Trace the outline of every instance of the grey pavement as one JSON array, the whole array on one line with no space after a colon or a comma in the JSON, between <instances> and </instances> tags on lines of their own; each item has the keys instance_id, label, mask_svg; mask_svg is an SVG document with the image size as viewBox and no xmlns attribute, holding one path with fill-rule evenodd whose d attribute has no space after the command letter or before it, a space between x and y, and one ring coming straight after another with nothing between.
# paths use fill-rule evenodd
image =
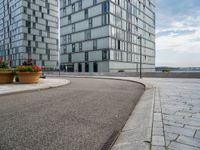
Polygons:
<instances>
[{"instance_id":1,"label":"grey pavement","mask_svg":"<svg viewBox=\"0 0 200 150\"><path fill-rule=\"evenodd\" d=\"M102 79L76 79L71 79L71 84L64 86L47 90L26 92L27 93L21 93L4 96L0 96L0 149L3 150L69 150L92 150L106 148L105 144L113 139L112 134L120 132L139 99L144 91L144 87L140 84L128 82Z\"/></svg>"},{"instance_id":2,"label":"grey pavement","mask_svg":"<svg viewBox=\"0 0 200 150\"><path fill-rule=\"evenodd\" d=\"M17 83L11 84L0 84L0 95L15 93L27 91L38 90L46 89L50 88L57 87L69 84L70 82L70 81L65 79L59 78L48 78L46 79L40 79L38 84L21 84Z\"/></svg>"},{"instance_id":3,"label":"grey pavement","mask_svg":"<svg viewBox=\"0 0 200 150\"><path fill-rule=\"evenodd\" d=\"M198 79L144 79L148 82L150 82L156 86L156 91L154 111L154 118L153 125L152 140L153 138L152 144L154 148L160 146L163 148L170 150L200 150L200 138L199 134L200 130L200 80ZM155 140L158 136L160 140Z\"/></svg>"}]
</instances>

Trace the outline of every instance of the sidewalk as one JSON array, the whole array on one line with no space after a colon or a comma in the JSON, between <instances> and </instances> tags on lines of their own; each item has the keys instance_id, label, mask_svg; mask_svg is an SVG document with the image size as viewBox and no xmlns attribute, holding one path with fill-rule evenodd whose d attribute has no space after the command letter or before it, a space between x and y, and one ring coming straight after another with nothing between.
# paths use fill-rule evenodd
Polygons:
<instances>
[{"instance_id":1,"label":"sidewalk","mask_svg":"<svg viewBox=\"0 0 200 150\"><path fill-rule=\"evenodd\" d=\"M152 138L152 150L161 150L166 148L170 150L200 150L200 79L144 79L147 81L157 86L156 91L154 110L154 116Z\"/></svg>"},{"instance_id":2,"label":"sidewalk","mask_svg":"<svg viewBox=\"0 0 200 150\"><path fill-rule=\"evenodd\" d=\"M70 82L71 81L64 79L52 78L49 78L45 79L40 79L39 83L37 84L18 84L20 83L12 84L4 84L0 85L0 95L4 95L7 94L23 92L28 91L40 90L45 89L57 87L69 84Z\"/></svg>"}]
</instances>

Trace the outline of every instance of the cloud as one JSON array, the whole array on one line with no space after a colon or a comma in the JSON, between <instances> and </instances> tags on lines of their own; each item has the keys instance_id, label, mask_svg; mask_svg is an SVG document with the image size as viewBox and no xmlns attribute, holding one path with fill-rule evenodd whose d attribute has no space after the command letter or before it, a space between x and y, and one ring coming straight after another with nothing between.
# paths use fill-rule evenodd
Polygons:
<instances>
[{"instance_id":1,"label":"cloud","mask_svg":"<svg viewBox=\"0 0 200 150\"><path fill-rule=\"evenodd\" d=\"M196 65L192 61L190 57L194 54L194 57L199 56L199 59L194 62L200 66L200 10L200 0L180 0L166 0L168 1L162 0L157 0L157 26L156 33L157 37L156 40L156 47L158 55L157 58L157 65L163 64L166 61L166 65L170 65L177 66L177 64L186 66L187 64L184 62L187 60L188 65ZM171 53L173 55L178 55L180 56L167 57L163 56ZM189 58L186 59L187 55Z\"/></svg>"}]
</instances>

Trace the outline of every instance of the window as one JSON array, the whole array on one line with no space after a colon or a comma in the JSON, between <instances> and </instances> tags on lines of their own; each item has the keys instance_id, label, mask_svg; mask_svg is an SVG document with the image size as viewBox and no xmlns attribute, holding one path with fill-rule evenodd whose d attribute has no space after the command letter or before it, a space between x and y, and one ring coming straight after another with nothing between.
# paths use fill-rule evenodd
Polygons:
<instances>
[{"instance_id":1,"label":"window","mask_svg":"<svg viewBox=\"0 0 200 150\"><path fill-rule=\"evenodd\" d=\"M33 52L35 55L36 52L36 48L33 48ZM40 55L42 55L41 53Z\"/></svg>"},{"instance_id":2,"label":"window","mask_svg":"<svg viewBox=\"0 0 200 150\"><path fill-rule=\"evenodd\" d=\"M27 37L27 34L25 32L24 34L24 38L26 41Z\"/></svg>"},{"instance_id":3,"label":"window","mask_svg":"<svg viewBox=\"0 0 200 150\"><path fill-rule=\"evenodd\" d=\"M93 26L93 21L91 17L89 20L89 28L92 28Z\"/></svg>"},{"instance_id":4,"label":"window","mask_svg":"<svg viewBox=\"0 0 200 150\"><path fill-rule=\"evenodd\" d=\"M103 15L102 16L102 25L104 25L108 24L108 16L109 15L105 14Z\"/></svg>"},{"instance_id":5,"label":"window","mask_svg":"<svg viewBox=\"0 0 200 150\"><path fill-rule=\"evenodd\" d=\"M35 30L36 27L36 23L33 23L32 25Z\"/></svg>"},{"instance_id":6,"label":"window","mask_svg":"<svg viewBox=\"0 0 200 150\"><path fill-rule=\"evenodd\" d=\"M85 30L85 40L90 40L91 38L91 30L87 30L86 32Z\"/></svg>"},{"instance_id":7,"label":"window","mask_svg":"<svg viewBox=\"0 0 200 150\"><path fill-rule=\"evenodd\" d=\"M86 20L88 17L88 9L85 9L84 13L85 17Z\"/></svg>"},{"instance_id":8,"label":"window","mask_svg":"<svg viewBox=\"0 0 200 150\"><path fill-rule=\"evenodd\" d=\"M71 35L68 35L68 43L71 43Z\"/></svg>"},{"instance_id":9,"label":"window","mask_svg":"<svg viewBox=\"0 0 200 150\"><path fill-rule=\"evenodd\" d=\"M71 15L69 15L68 18L68 22L70 25L71 21Z\"/></svg>"},{"instance_id":10,"label":"window","mask_svg":"<svg viewBox=\"0 0 200 150\"><path fill-rule=\"evenodd\" d=\"M109 3L108 2L104 2L102 5L102 12L105 13L109 12Z\"/></svg>"},{"instance_id":11,"label":"window","mask_svg":"<svg viewBox=\"0 0 200 150\"><path fill-rule=\"evenodd\" d=\"M72 54L70 54L72 53L68 54L68 62L72 62Z\"/></svg>"},{"instance_id":12,"label":"window","mask_svg":"<svg viewBox=\"0 0 200 150\"><path fill-rule=\"evenodd\" d=\"M42 12L42 6L39 6L39 11Z\"/></svg>"},{"instance_id":13,"label":"window","mask_svg":"<svg viewBox=\"0 0 200 150\"><path fill-rule=\"evenodd\" d=\"M103 50L102 53L102 60L107 60L108 56L107 58L107 50Z\"/></svg>"},{"instance_id":14,"label":"window","mask_svg":"<svg viewBox=\"0 0 200 150\"><path fill-rule=\"evenodd\" d=\"M33 36L33 41L37 40L36 39L36 36L34 34Z\"/></svg>"},{"instance_id":15,"label":"window","mask_svg":"<svg viewBox=\"0 0 200 150\"><path fill-rule=\"evenodd\" d=\"M27 9L25 7L24 9L24 14L28 13L27 12Z\"/></svg>"},{"instance_id":16,"label":"window","mask_svg":"<svg viewBox=\"0 0 200 150\"><path fill-rule=\"evenodd\" d=\"M42 36L42 30L39 30L39 35Z\"/></svg>"},{"instance_id":17,"label":"window","mask_svg":"<svg viewBox=\"0 0 200 150\"><path fill-rule=\"evenodd\" d=\"M81 10L82 8L82 1L79 1L78 4L78 9Z\"/></svg>"},{"instance_id":18,"label":"window","mask_svg":"<svg viewBox=\"0 0 200 150\"><path fill-rule=\"evenodd\" d=\"M28 8L31 8L31 5L29 1L28 4Z\"/></svg>"},{"instance_id":19,"label":"window","mask_svg":"<svg viewBox=\"0 0 200 150\"><path fill-rule=\"evenodd\" d=\"M87 63L85 63L85 72L89 72L89 64Z\"/></svg>"},{"instance_id":20,"label":"window","mask_svg":"<svg viewBox=\"0 0 200 150\"><path fill-rule=\"evenodd\" d=\"M30 27L29 28L31 27L31 22L30 21L26 21L26 27Z\"/></svg>"},{"instance_id":21,"label":"window","mask_svg":"<svg viewBox=\"0 0 200 150\"><path fill-rule=\"evenodd\" d=\"M72 24L72 32L75 32L75 24Z\"/></svg>"},{"instance_id":22,"label":"window","mask_svg":"<svg viewBox=\"0 0 200 150\"><path fill-rule=\"evenodd\" d=\"M118 50L120 50L120 40L118 40Z\"/></svg>"},{"instance_id":23,"label":"window","mask_svg":"<svg viewBox=\"0 0 200 150\"><path fill-rule=\"evenodd\" d=\"M74 14L75 10L75 4L72 4L72 11Z\"/></svg>"},{"instance_id":24,"label":"window","mask_svg":"<svg viewBox=\"0 0 200 150\"><path fill-rule=\"evenodd\" d=\"M66 15L66 8L63 8L63 15Z\"/></svg>"},{"instance_id":25,"label":"window","mask_svg":"<svg viewBox=\"0 0 200 150\"><path fill-rule=\"evenodd\" d=\"M93 70L94 72L98 72L98 66L97 62L94 62L93 66Z\"/></svg>"},{"instance_id":26,"label":"window","mask_svg":"<svg viewBox=\"0 0 200 150\"><path fill-rule=\"evenodd\" d=\"M72 51L74 54L75 50L75 44L72 44Z\"/></svg>"},{"instance_id":27,"label":"window","mask_svg":"<svg viewBox=\"0 0 200 150\"><path fill-rule=\"evenodd\" d=\"M80 62L78 65L78 72L82 72L82 64Z\"/></svg>"},{"instance_id":28,"label":"window","mask_svg":"<svg viewBox=\"0 0 200 150\"><path fill-rule=\"evenodd\" d=\"M35 16L35 10L33 10L33 16Z\"/></svg>"},{"instance_id":29,"label":"window","mask_svg":"<svg viewBox=\"0 0 200 150\"><path fill-rule=\"evenodd\" d=\"M80 42L79 45L79 51L82 51L82 42Z\"/></svg>"},{"instance_id":30,"label":"window","mask_svg":"<svg viewBox=\"0 0 200 150\"><path fill-rule=\"evenodd\" d=\"M93 0L93 5L97 4L97 0Z\"/></svg>"},{"instance_id":31,"label":"window","mask_svg":"<svg viewBox=\"0 0 200 150\"><path fill-rule=\"evenodd\" d=\"M28 28L28 33L31 34L31 28Z\"/></svg>"},{"instance_id":32,"label":"window","mask_svg":"<svg viewBox=\"0 0 200 150\"><path fill-rule=\"evenodd\" d=\"M117 4L120 5L120 0L117 0Z\"/></svg>"},{"instance_id":33,"label":"window","mask_svg":"<svg viewBox=\"0 0 200 150\"><path fill-rule=\"evenodd\" d=\"M88 53L89 52L85 52L85 61L88 61L89 60Z\"/></svg>"},{"instance_id":34,"label":"window","mask_svg":"<svg viewBox=\"0 0 200 150\"><path fill-rule=\"evenodd\" d=\"M50 32L48 31L50 31L50 27L48 26L46 26L46 31Z\"/></svg>"},{"instance_id":35,"label":"window","mask_svg":"<svg viewBox=\"0 0 200 150\"><path fill-rule=\"evenodd\" d=\"M93 40L93 49L96 50L97 48L97 40Z\"/></svg>"}]
</instances>

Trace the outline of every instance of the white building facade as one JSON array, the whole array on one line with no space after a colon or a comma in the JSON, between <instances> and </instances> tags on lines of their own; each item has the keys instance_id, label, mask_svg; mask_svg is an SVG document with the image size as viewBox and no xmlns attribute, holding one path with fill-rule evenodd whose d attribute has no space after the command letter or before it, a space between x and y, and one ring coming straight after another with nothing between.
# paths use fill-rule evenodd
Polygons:
<instances>
[{"instance_id":1,"label":"white building facade","mask_svg":"<svg viewBox=\"0 0 200 150\"><path fill-rule=\"evenodd\" d=\"M60 7L60 22L61 30L60 34L61 46L61 64L70 72L117 72L121 71L130 72L135 72L139 71L140 65L140 46L142 46L142 69L147 72L155 70L155 1L153 0L61 0ZM140 35L142 38L142 44L140 44Z\"/></svg>"},{"instance_id":2,"label":"white building facade","mask_svg":"<svg viewBox=\"0 0 200 150\"><path fill-rule=\"evenodd\" d=\"M29 58L33 59L33 64L41 66L47 68L53 68L58 67L58 0L0 0L0 57L5 60L9 61L10 65L14 67L20 65Z\"/></svg>"}]
</instances>

